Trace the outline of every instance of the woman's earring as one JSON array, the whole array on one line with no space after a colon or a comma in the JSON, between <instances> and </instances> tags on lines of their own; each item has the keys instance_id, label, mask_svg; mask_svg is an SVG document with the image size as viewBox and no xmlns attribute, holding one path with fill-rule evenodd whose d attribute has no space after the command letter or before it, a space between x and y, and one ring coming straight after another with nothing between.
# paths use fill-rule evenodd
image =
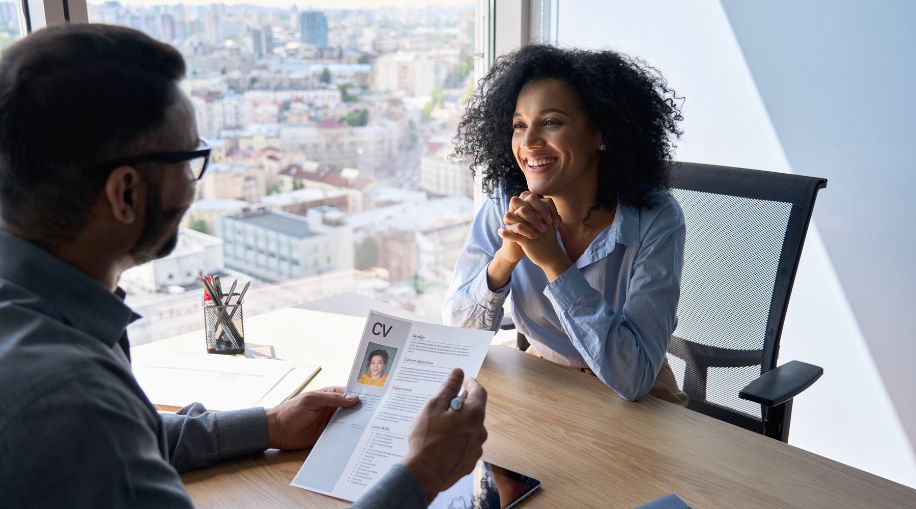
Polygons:
<instances>
[{"instance_id":1,"label":"woman's earring","mask_svg":"<svg viewBox=\"0 0 916 509\"><path fill-rule=\"evenodd\" d=\"M606 151L607 149L606 144L602 143L598 148L599 151Z\"/></svg>"}]
</instances>

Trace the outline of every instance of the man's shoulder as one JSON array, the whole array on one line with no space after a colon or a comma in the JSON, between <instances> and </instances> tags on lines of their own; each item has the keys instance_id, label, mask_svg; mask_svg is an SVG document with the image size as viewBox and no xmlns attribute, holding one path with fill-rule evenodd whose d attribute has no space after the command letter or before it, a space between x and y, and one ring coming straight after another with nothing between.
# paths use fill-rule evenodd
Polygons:
<instances>
[{"instance_id":1,"label":"man's shoulder","mask_svg":"<svg viewBox=\"0 0 916 509\"><path fill-rule=\"evenodd\" d=\"M8 426L29 425L20 419L21 414L36 405L59 404L64 401L68 406L81 407L90 412L92 406L110 402L129 408L143 408L143 402L128 365L118 360L104 343L43 313L34 307L21 305L11 300L0 300L0 437Z\"/></svg>"},{"instance_id":2,"label":"man's shoulder","mask_svg":"<svg viewBox=\"0 0 916 509\"><path fill-rule=\"evenodd\" d=\"M31 397L10 399L4 386L0 411L0 456L5 458L0 464L0 477L9 482L7 497L14 501L43 500L38 506L51 507L128 506L140 489L163 484L165 490L180 498L180 488L169 488L175 475L162 458L158 415L145 407L142 401L126 384L111 383L109 375L92 365L79 367L68 363L65 370L39 373L28 387ZM164 464L162 468L149 467L149 463ZM61 501L61 493L66 493L69 501Z\"/></svg>"}]
</instances>

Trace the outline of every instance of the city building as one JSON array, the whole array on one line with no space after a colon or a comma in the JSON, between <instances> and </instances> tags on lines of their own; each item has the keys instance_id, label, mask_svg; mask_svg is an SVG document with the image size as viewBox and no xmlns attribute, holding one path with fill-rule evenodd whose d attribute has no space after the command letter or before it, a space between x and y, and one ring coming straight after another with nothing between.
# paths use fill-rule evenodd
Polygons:
<instances>
[{"instance_id":1,"label":"city building","mask_svg":"<svg viewBox=\"0 0 916 509\"><path fill-rule=\"evenodd\" d=\"M336 88L318 88L316 89L288 90L250 90L243 93L244 117L246 124L270 124L279 122L281 118L281 113L299 103L306 108L306 120L310 117L326 118L342 104L340 91ZM287 116L286 123L291 122Z\"/></svg>"},{"instance_id":2,"label":"city building","mask_svg":"<svg viewBox=\"0 0 916 509\"><path fill-rule=\"evenodd\" d=\"M418 203L427 201L428 197L426 192L413 190L390 187L376 187L369 190L365 193L365 200L366 208L371 209L375 209L382 208L404 203Z\"/></svg>"},{"instance_id":3,"label":"city building","mask_svg":"<svg viewBox=\"0 0 916 509\"><path fill-rule=\"evenodd\" d=\"M274 45L273 29L271 25L264 25L261 29L261 34L265 56L272 54Z\"/></svg>"},{"instance_id":4,"label":"city building","mask_svg":"<svg viewBox=\"0 0 916 509\"><path fill-rule=\"evenodd\" d=\"M230 147L226 140L218 138L207 138L206 140L211 149L209 164L217 163L221 163L225 162L227 151Z\"/></svg>"},{"instance_id":5,"label":"city building","mask_svg":"<svg viewBox=\"0 0 916 509\"><path fill-rule=\"evenodd\" d=\"M371 88L376 91L405 93L409 96L429 96L434 89L441 88L451 67L451 62L432 53L419 54L404 52L382 54L375 60L370 77Z\"/></svg>"},{"instance_id":6,"label":"city building","mask_svg":"<svg viewBox=\"0 0 916 509\"><path fill-rule=\"evenodd\" d=\"M181 225L186 228L191 228L198 231L211 234L216 231L216 224L220 217L239 213L251 207L250 203L246 201L233 199L197 199L191 206L183 218Z\"/></svg>"},{"instance_id":7,"label":"city building","mask_svg":"<svg viewBox=\"0 0 916 509\"><path fill-rule=\"evenodd\" d=\"M261 204L272 209L298 215L306 215L308 210L320 206L328 206L345 211L349 211L350 207L347 194L338 190L309 188L273 194L264 197Z\"/></svg>"},{"instance_id":8,"label":"city building","mask_svg":"<svg viewBox=\"0 0 916 509\"><path fill-rule=\"evenodd\" d=\"M404 135L389 127L386 119L379 122L359 127L353 127L335 122L327 122L317 125L300 126L294 125L280 125L280 148L287 151L303 152L310 159L324 165L355 168L369 175L374 175L379 171L390 167L395 158L400 137Z\"/></svg>"},{"instance_id":9,"label":"city building","mask_svg":"<svg viewBox=\"0 0 916 509\"><path fill-rule=\"evenodd\" d=\"M220 137L223 130L229 128L238 128L244 124L244 101L242 95L231 93L225 94L215 91L210 91L202 94L192 94L191 100L197 115L198 129L202 136L211 138Z\"/></svg>"},{"instance_id":10,"label":"city building","mask_svg":"<svg viewBox=\"0 0 916 509\"><path fill-rule=\"evenodd\" d=\"M19 31L19 15L15 3L11 1L0 3L0 30L3 30L9 33L17 34Z\"/></svg>"},{"instance_id":11,"label":"city building","mask_svg":"<svg viewBox=\"0 0 916 509\"><path fill-rule=\"evenodd\" d=\"M210 164L205 175L198 185L198 198L207 200L224 199L242 200L251 203L258 203L267 193L267 176L263 168L247 163L236 163Z\"/></svg>"},{"instance_id":12,"label":"city building","mask_svg":"<svg viewBox=\"0 0 916 509\"><path fill-rule=\"evenodd\" d=\"M265 42L263 33L260 29L254 28L250 28L248 31L251 45L251 49L257 59L259 60L263 58L265 54Z\"/></svg>"},{"instance_id":13,"label":"city building","mask_svg":"<svg viewBox=\"0 0 916 509\"><path fill-rule=\"evenodd\" d=\"M422 157L420 164L420 188L433 195L446 196L464 196L473 197L474 191L474 182L472 173L467 166L454 163L448 158L451 151L451 144L427 144L432 150Z\"/></svg>"},{"instance_id":14,"label":"city building","mask_svg":"<svg viewBox=\"0 0 916 509\"><path fill-rule=\"evenodd\" d=\"M174 41L177 37L175 18L169 14L164 14L159 17L161 38L165 41Z\"/></svg>"},{"instance_id":15,"label":"city building","mask_svg":"<svg viewBox=\"0 0 916 509\"><path fill-rule=\"evenodd\" d=\"M437 281L447 281L466 238L468 230L474 215L473 200L467 197L459 196L426 200L410 200L394 205L369 210L347 216L347 221L353 228L356 250L357 268L377 267L386 269L389 273L389 280L394 282L420 278Z\"/></svg>"},{"instance_id":16,"label":"city building","mask_svg":"<svg viewBox=\"0 0 916 509\"><path fill-rule=\"evenodd\" d=\"M360 175L360 171L353 169L333 170L314 161L305 161L300 164L293 164L281 171L278 176L278 187L283 193L299 189L315 189L328 190L343 193L347 198L347 212L361 212L365 209L364 201L365 193L377 184L374 180Z\"/></svg>"},{"instance_id":17,"label":"city building","mask_svg":"<svg viewBox=\"0 0 916 509\"><path fill-rule=\"evenodd\" d=\"M186 228L179 229L177 247L167 256L129 269L122 274L121 285L130 292L149 292L182 293L186 287L197 286L200 272L211 274L224 272L223 242L220 238Z\"/></svg>"},{"instance_id":18,"label":"city building","mask_svg":"<svg viewBox=\"0 0 916 509\"><path fill-rule=\"evenodd\" d=\"M226 266L268 282L285 280L342 269L353 269L353 241L352 228L340 220L339 212L319 210L310 210L306 217L267 209L260 209L222 218L219 223L218 234L223 240Z\"/></svg>"},{"instance_id":19,"label":"city building","mask_svg":"<svg viewBox=\"0 0 916 509\"><path fill-rule=\"evenodd\" d=\"M328 44L328 25L326 16L322 11L309 10L301 13L299 17L300 35L300 39L302 43L320 48L327 48Z\"/></svg>"},{"instance_id":20,"label":"city building","mask_svg":"<svg viewBox=\"0 0 916 509\"><path fill-rule=\"evenodd\" d=\"M222 136L227 139L234 139L237 147L244 150L248 150L252 149L259 150L279 147L279 134L280 126L274 123L259 124L253 123L245 123L242 127L235 129L223 129Z\"/></svg>"}]
</instances>

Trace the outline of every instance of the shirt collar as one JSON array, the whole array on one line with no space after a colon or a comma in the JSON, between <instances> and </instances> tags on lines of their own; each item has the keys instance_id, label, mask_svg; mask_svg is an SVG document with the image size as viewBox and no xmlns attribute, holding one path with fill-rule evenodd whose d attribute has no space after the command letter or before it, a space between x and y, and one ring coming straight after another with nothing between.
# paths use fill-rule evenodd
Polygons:
<instances>
[{"instance_id":1,"label":"shirt collar","mask_svg":"<svg viewBox=\"0 0 916 509\"><path fill-rule=\"evenodd\" d=\"M139 317L123 301L123 290L118 289L119 296L107 290L100 283L73 266L33 244L8 232L0 229L0 277L33 292L47 303L51 312L65 318L69 324L112 347L126 330L127 325Z\"/></svg>"},{"instance_id":2,"label":"shirt collar","mask_svg":"<svg viewBox=\"0 0 916 509\"><path fill-rule=\"evenodd\" d=\"M600 233L576 262L576 266L580 269L588 265L606 257L614 250L617 244L629 246L638 244L639 238L639 210L627 204L618 202L614 219L611 224Z\"/></svg>"}]
</instances>

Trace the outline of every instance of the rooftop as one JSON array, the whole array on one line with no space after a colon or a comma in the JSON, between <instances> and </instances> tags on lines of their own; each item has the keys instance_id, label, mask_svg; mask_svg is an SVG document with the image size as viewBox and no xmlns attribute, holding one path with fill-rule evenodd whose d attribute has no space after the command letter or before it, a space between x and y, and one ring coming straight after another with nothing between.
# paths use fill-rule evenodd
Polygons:
<instances>
[{"instance_id":1,"label":"rooftop","mask_svg":"<svg viewBox=\"0 0 916 509\"><path fill-rule=\"evenodd\" d=\"M262 199L262 203L274 206L280 206L297 204L329 199L338 198L346 195L341 191L325 189L308 188L266 196Z\"/></svg>"},{"instance_id":2,"label":"rooftop","mask_svg":"<svg viewBox=\"0 0 916 509\"><path fill-rule=\"evenodd\" d=\"M455 196L422 201L412 201L352 214L347 217L347 223L357 230L366 229L372 229L377 231L394 230L422 230L463 220L470 222L473 218L474 214L473 202L470 198L462 196Z\"/></svg>"},{"instance_id":3,"label":"rooftop","mask_svg":"<svg viewBox=\"0 0 916 509\"><path fill-rule=\"evenodd\" d=\"M200 199L191 204L190 210L198 212L203 212L212 211L216 212L233 211L240 211L251 206L248 202L240 200L230 199Z\"/></svg>"},{"instance_id":4,"label":"rooftop","mask_svg":"<svg viewBox=\"0 0 916 509\"><path fill-rule=\"evenodd\" d=\"M229 216L228 219L251 225L286 235L297 238L307 238L315 236L317 234L310 228L308 220L291 214L281 213L265 210L234 216Z\"/></svg>"}]
</instances>

